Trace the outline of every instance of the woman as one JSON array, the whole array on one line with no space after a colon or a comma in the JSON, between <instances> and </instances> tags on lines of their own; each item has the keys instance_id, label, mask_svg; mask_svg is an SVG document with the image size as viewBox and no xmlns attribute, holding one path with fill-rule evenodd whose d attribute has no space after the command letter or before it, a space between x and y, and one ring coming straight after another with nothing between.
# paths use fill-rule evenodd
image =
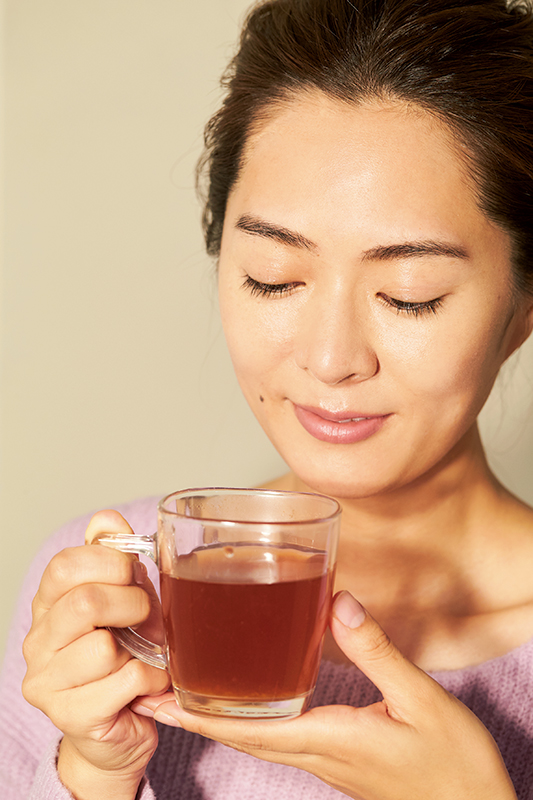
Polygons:
<instances>
[{"instance_id":1,"label":"woman","mask_svg":"<svg viewBox=\"0 0 533 800\"><path fill-rule=\"evenodd\" d=\"M503 362L525 341L533 325L533 270L531 265L533 21L527 9L498 0L465 4L439 0L273 0L252 11L228 77L226 103L208 127L206 163L210 178L205 224L208 252L218 257L221 314L236 373L248 402L290 469L273 488L317 490L338 497L344 507L336 597L314 708L296 720L261 723L195 718L176 707L164 674L128 657L102 627L139 624L150 612L146 571L125 554L103 548L70 547L51 558L33 602L33 626L25 641L27 700L47 715L60 734L27 707L17 706L18 727L5 745L11 772L32 788L31 797L196 798L349 797L367 800L527 798L533 789L533 705L527 696L533 661L533 589L529 566L533 553L533 511L507 492L489 472L475 422ZM144 532L152 506L143 501L122 512L99 512L87 526L86 541L105 530ZM31 763L32 728L53 740L40 763ZM79 543L79 525L71 525L49 549Z\"/></svg>"}]
</instances>

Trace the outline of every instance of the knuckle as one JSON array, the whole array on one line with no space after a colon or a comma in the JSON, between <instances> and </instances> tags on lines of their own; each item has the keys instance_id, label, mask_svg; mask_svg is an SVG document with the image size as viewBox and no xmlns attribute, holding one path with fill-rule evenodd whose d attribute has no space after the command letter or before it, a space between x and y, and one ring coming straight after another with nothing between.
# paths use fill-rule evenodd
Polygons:
<instances>
[{"instance_id":1,"label":"knuckle","mask_svg":"<svg viewBox=\"0 0 533 800\"><path fill-rule=\"evenodd\" d=\"M142 689L147 683L148 676L147 671L150 667L136 658L132 657L124 666L122 669L122 676L123 686L135 690L139 689L138 694L142 694L143 693Z\"/></svg>"},{"instance_id":2,"label":"knuckle","mask_svg":"<svg viewBox=\"0 0 533 800\"><path fill-rule=\"evenodd\" d=\"M124 585L128 585L132 583L134 579L134 563L136 559L133 555L122 553L119 551L114 551L119 557L117 560L116 567L118 578L116 582Z\"/></svg>"},{"instance_id":3,"label":"knuckle","mask_svg":"<svg viewBox=\"0 0 533 800\"><path fill-rule=\"evenodd\" d=\"M169 673L164 670L157 669L157 674L152 682L152 687L154 694L163 693L171 687L171 679Z\"/></svg>"},{"instance_id":4,"label":"knuckle","mask_svg":"<svg viewBox=\"0 0 533 800\"><path fill-rule=\"evenodd\" d=\"M83 546L64 549L54 556L47 567L48 578L55 585L61 587L69 587L95 581L97 582L127 585L132 581L132 568L134 557L116 550L99 545L91 546Z\"/></svg>"},{"instance_id":5,"label":"knuckle","mask_svg":"<svg viewBox=\"0 0 533 800\"><path fill-rule=\"evenodd\" d=\"M76 717L70 712L68 700L64 701L66 708L62 705L58 705L52 709L52 708L45 712L55 726L57 728L64 733L69 732L75 732L75 728L73 721Z\"/></svg>"},{"instance_id":6,"label":"knuckle","mask_svg":"<svg viewBox=\"0 0 533 800\"><path fill-rule=\"evenodd\" d=\"M29 669L36 661L42 662L47 654L47 650L46 643L43 643L41 635L32 627L24 639L22 645L22 655Z\"/></svg>"},{"instance_id":7,"label":"knuckle","mask_svg":"<svg viewBox=\"0 0 533 800\"><path fill-rule=\"evenodd\" d=\"M91 636L91 657L100 662L111 667L117 662L119 655L119 647L113 634L105 628L95 630Z\"/></svg>"},{"instance_id":8,"label":"knuckle","mask_svg":"<svg viewBox=\"0 0 533 800\"><path fill-rule=\"evenodd\" d=\"M258 736L252 733L251 733L246 736L245 740L237 744L238 748L245 752L269 753L273 751L273 748L271 744L264 741ZM235 746L235 744L231 746Z\"/></svg>"},{"instance_id":9,"label":"knuckle","mask_svg":"<svg viewBox=\"0 0 533 800\"><path fill-rule=\"evenodd\" d=\"M135 628L147 620L151 613L152 607L150 599L146 591L139 587L130 586L125 589L124 596L127 600L127 605L130 618L129 624Z\"/></svg>"},{"instance_id":10,"label":"knuckle","mask_svg":"<svg viewBox=\"0 0 533 800\"><path fill-rule=\"evenodd\" d=\"M263 752L267 753L272 751L272 746L268 743L266 743L256 735L251 734L247 736L245 741L242 745L244 749L249 750L253 750L259 752Z\"/></svg>"},{"instance_id":11,"label":"knuckle","mask_svg":"<svg viewBox=\"0 0 533 800\"><path fill-rule=\"evenodd\" d=\"M32 631L30 631L25 638L22 645L22 653L27 665L32 659L35 649L33 645L33 641L34 637Z\"/></svg>"},{"instance_id":12,"label":"knuckle","mask_svg":"<svg viewBox=\"0 0 533 800\"><path fill-rule=\"evenodd\" d=\"M125 665L122 669L123 685L130 688L137 694L149 694L160 689L164 691L169 686L169 677L167 672L147 664L136 658L132 657Z\"/></svg>"},{"instance_id":13,"label":"knuckle","mask_svg":"<svg viewBox=\"0 0 533 800\"><path fill-rule=\"evenodd\" d=\"M91 584L83 584L72 589L69 593L68 597L69 609L75 618L84 621L96 622L101 615L104 605L102 593L98 586Z\"/></svg>"},{"instance_id":14,"label":"knuckle","mask_svg":"<svg viewBox=\"0 0 533 800\"><path fill-rule=\"evenodd\" d=\"M272 743L266 740L264 734L254 727L251 727L242 738L241 736L238 741L233 741L229 735L228 739L230 746L243 752L252 752L263 753L265 754L273 751ZM209 724L205 725L209 730Z\"/></svg>"},{"instance_id":15,"label":"knuckle","mask_svg":"<svg viewBox=\"0 0 533 800\"><path fill-rule=\"evenodd\" d=\"M22 694L25 700L32 705L36 707L37 694L35 690L35 682L27 673L22 682Z\"/></svg>"},{"instance_id":16,"label":"knuckle","mask_svg":"<svg viewBox=\"0 0 533 800\"><path fill-rule=\"evenodd\" d=\"M102 574L103 582L121 585L127 585L132 582L134 556L103 545L95 544L87 548L90 552L92 558L96 559Z\"/></svg>"},{"instance_id":17,"label":"knuckle","mask_svg":"<svg viewBox=\"0 0 533 800\"><path fill-rule=\"evenodd\" d=\"M35 619L42 605L40 596L39 591L34 597L32 601L31 606L32 617L35 621Z\"/></svg>"},{"instance_id":18,"label":"knuckle","mask_svg":"<svg viewBox=\"0 0 533 800\"><path fill-rule=\"evenodd\" d=\"M58 729L64 732L68 730L72 725L73 714L69 712L69 707L68 698L63 698L63 702L58 702L58 697L56 692L50 691L50 687L43 679L42 674L31 675L28 673L24 678L22 682L22 695L27 702L45 714Z\"/></svg>"},{"instance_id":19,"label":"knuckle","mask_svg":"<svg viewBox=\"0 0 533 800\"><path fill-rule=\"evenodd\" d=\"M22 680L21 691L24 698L29 704L42 711L47 714L47 702L50 698L50 694L43 683L42 673L33 673L28 671Z\"/></svg>"},{"instance_id":20,"label":"knuckle","mask_svg":"<svg viewBox=\"0 0 533 800\"><path fill-rule=\"evenodd\" d=\"M395 656L397 651L389 637L382 629L376 629L365 644L365 649L367 657L374 661L380 661L383 659L389 659Z\"/></svg>"},{"instance_id":21,"label":"knuckle","mask_svg":"<svg viewBox=\"0 0 533 800\"><path fill-rule=\"evenodd\" d=\"M76 556L76 548L68 548L61 551L54 556L49 563L47 569L49 576L53 583L61 585L67 582L72 575L75 568Z\"/></svg>"},{"instance_id":22,"label":"knuckle","mask_svg":"<svg viewBox=\"0 0 533 800\"><path fill-rule=\"evenodd\" d=\"M149 597L146 591L145 591L139 587L135 587L134 589L139 605L139 615L142 620L146 620L149 616L152 610L152 605Z\"/></svg>"}]
</instances>

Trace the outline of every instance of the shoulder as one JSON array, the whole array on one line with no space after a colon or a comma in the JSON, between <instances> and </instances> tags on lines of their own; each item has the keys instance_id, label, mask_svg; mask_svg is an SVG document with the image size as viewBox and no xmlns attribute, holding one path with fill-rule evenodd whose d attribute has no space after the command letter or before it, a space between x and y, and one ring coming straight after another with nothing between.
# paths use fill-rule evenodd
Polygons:
<instances>
[{"instance_id":1,"label":"shoulder","mask_svg":"<svg viewBox=\"0 0 533 800\"><path fill-rule=\"evenodd\" d=\"M471 642L475 641L477 632L484 642L489 642L492 655L497 656L509 652L532 639L533 633L533 509L513 496L508 495L483 532L469 564L474 608L470 620L471 625L464 628Z\"/></svg>"},{"instance_id":2,"label":"shoulder","mask_svg":"<svg viewBox=\"0 0 533 800\"><path fill-rule=\"evenodd\" d=\"M508 495L501 514L495 517L493 530L494 535L487 538L487 565L491 568L495 591L499 593L501 608L510 608L533 604L533 508L512 495Z\"/></svg>"}]
</instances>

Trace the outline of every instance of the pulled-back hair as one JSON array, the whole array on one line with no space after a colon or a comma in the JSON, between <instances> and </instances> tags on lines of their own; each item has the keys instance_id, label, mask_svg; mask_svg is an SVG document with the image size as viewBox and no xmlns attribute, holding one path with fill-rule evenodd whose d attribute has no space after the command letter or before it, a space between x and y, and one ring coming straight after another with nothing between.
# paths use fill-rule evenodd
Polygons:
<instances>
[{"instance_id":1,"label":"pulled-back hair","mask_svg":"<svg viewBox=\"0 0 533 800\"><path fill-rule=\"evenodd\" d=\"M246 140L274 106L306 90L319 90L338 100L356 104L368 98L413 103L442 119L452 130L463 149L478 189L478 203L487 216L511 235L516 290L533 294L533 15L528 0L509 2L502 0L268 0L253 7L244 24L240 46L222 80L227 92L223 105L206 126L204 156L199 165L199 176L206 172L207 182L203 223L208 254L219 255L227 198L239 175Z\"/></svg>"}]
</instances>

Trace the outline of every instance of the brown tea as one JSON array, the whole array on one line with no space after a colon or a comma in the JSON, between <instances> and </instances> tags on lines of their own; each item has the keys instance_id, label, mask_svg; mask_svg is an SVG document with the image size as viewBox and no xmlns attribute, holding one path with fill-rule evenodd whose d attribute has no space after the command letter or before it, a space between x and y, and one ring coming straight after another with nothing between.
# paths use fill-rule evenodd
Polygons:
<instances>
[{"instance_id":1,"label":"brown tea","mask_svg":"<svg viewBox=\"0 0 533 800\"><path fill-rule=\"evenodd\" d=\"M188 692L208 697L258 700L291 698L309 693L316 679L331 600L332 576L328 571L325 553L298 547L255 544L223 544L197 550L179 558L173 575L161 574L162 605L168 641L170 670L174 685Z\"/></svg>"}]
</instances>

